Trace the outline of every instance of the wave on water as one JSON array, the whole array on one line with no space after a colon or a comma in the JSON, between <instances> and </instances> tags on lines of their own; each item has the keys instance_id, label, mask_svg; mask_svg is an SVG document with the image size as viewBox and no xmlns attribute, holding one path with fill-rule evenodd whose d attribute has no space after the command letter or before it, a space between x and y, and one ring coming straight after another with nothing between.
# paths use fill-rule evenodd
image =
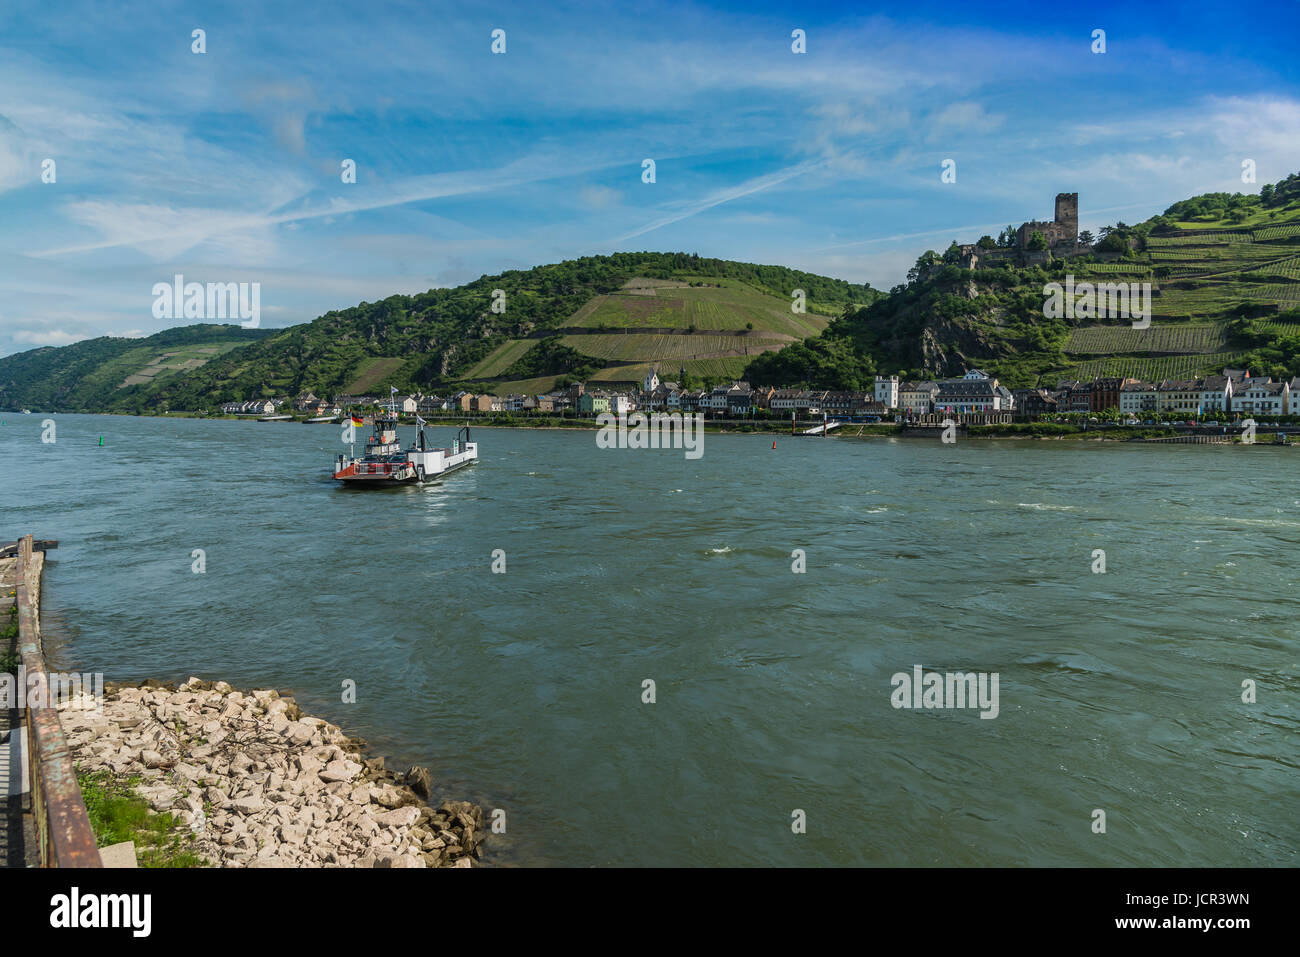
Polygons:
<instances>
[{"instance_id":1,"label":"wave on water","mask_svg":"<svg viewBox=\"0 0 1300 957\"><path fill-rule=\"evenodd\" d=\"M721 548L713 548L708 550L708 554L724 554L732 552L734 550L729 546L725 546Z\"/></svg>"},{"instance_id":2,"label":"wave on water","mask_svg":"<svg viewBox=\"0 0 1300 957\"><path fill-rule=\"evenodd\" d=\"M1060 505L1055 505L1043 503L1017 503L1018 507L1038 510L1061 511L1069 511L1078 510L1078 506Z\"/></svg>"},{"instance_id":3,"label":"wave on water","mask_svg":"<svg viewBox=\"0 0 1300 957\"><path fill-rule=\"evenodd\" d=\"M1279 519L1262 519L1242 518L1230 516L1225 516L1217 520L1245 525L1251 525L1265 527L1300 527L1300 522L1290 521L1286 521Z\"/></svg>"},{"instance_id":4,"label":"wave on water","mask_svg":"<svg viewBox=\"0 0 1300 957\"><path fill-rule=\"evenodd\" d=\"M1024 656L1016 660L1015 664L1029 669L1065 672L1079 674L1101 674L1108 673L1110 669L1095 657L1081 653L1041 653Z\"/></svg>"}]
</instances>

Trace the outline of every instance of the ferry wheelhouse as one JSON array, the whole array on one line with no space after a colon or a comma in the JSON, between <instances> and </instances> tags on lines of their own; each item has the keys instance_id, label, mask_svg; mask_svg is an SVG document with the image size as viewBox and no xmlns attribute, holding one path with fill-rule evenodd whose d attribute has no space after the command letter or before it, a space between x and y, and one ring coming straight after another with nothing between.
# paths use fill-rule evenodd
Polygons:
<instances>
[{"instance_id":1,"label":"ferry wheelhouse","mask_svg":"<svg viewBox=\"0 0 1300 957\"><path fill-rule=\"evenodd\" d=\"M377 415L373 421L373 431L366 440L364 455L358 458L340 454L335 463L333 478L348 487L381 487L422 482L443 476L477 461L477 443L471 441L469 425L459 430L450 447L433 447L427 441L424 428L427 423L417 416L417 437L408 449L402 449L397 433L397 415L391 404L387 413Z\"/></svg>"}]
</instances>

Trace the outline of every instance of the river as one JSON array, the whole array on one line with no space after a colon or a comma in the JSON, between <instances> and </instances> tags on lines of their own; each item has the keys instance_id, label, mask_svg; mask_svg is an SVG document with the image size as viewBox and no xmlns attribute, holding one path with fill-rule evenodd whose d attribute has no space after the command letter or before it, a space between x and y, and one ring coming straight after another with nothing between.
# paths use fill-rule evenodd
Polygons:
<instances>
[{"instance_id":1,"label":"river","mask_svg":"<svg viewBox=\"0 0 1300 957\"><path fill-rule=\"evenodd\" d=\"M43 415L1 415L3 538L29 532L61 542L45 569L42 616L56 665L122 679L189 677L292 690L305 712L329 718L394 761L430 766L439 794L506 810L507 832L489 841L487 862L509 865L1296 865L1300 860L1297 584L1300 579L1300 496L1290 485L1300 461L1292 449L1036 441L797 438L706 434L700 459L677 450L597 449L592 432L477 429L482 461L436 485L367 492L337 489L325 474L340 446L338 426L107 416L55 415L55 442L41 442ZM894 708L892 679L922 669L999 675L997 717L969 708ZM342 702L347 681L356 682L357 703ZM1254 682L1256 702L1243 703L1243 682Z\"/></svg>"}]
</instances>

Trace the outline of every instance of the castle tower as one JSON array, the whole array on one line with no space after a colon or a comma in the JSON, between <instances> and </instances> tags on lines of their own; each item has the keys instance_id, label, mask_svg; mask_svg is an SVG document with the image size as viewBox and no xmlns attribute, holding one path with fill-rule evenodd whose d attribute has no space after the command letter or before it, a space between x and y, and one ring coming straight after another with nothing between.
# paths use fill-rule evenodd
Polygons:
<instances>
[{"instance_id":1,"label":"castle tower","mask_svg":"<svg viewBox=\"0 0 1300 957\"><path fill-rule=\"evenodd\" d=\"M1078 193L1058 193L1055 200L1055 212L1054 219L1055 223L1062 227L1063 239L1073 245L1078 241Z\"/></svg>"}]
</instances>

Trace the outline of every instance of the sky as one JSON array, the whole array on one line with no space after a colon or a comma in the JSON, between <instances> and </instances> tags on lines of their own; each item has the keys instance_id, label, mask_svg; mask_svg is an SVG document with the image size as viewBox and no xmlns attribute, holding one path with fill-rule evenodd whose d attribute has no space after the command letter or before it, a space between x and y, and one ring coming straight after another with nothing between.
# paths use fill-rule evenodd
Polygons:
<instances>
[{"instance_id":1,"label":"sky","mask_svg":"<svg viewBox=\"0 0 1300 957\"><path fill-rule=\"evenodd\" d=\"M584 255L651 249L783 265L889 289L922 254L1032 219L1051 219L1056 192L1078 192L1082 228L1144 220L1177 200L1206 191L1251 191L1300 169L1300 2L1154 5L953 4L681 3L40 3L7 1L0 9L0 355L102 335L140 336L192 321L155 317L153 286L181 273L188 282L258 282L263 327L304 323L329 310ZM1242 184L1242 162L1254 160L1257 182ZM955 182L942 182L944 160L955 162ZM343 161L355 162L355 182L343 182ZM1105 52L1093 52L1095 30L1105 30ZM491 50L496 30L504 31L504 53ZM203 30L205 53L194 52L194 30ZM642 179L646 159L654 160L654 183ZM795 30L803 31L805 53L793 51Z\"/></svg>"}]
</instances>

